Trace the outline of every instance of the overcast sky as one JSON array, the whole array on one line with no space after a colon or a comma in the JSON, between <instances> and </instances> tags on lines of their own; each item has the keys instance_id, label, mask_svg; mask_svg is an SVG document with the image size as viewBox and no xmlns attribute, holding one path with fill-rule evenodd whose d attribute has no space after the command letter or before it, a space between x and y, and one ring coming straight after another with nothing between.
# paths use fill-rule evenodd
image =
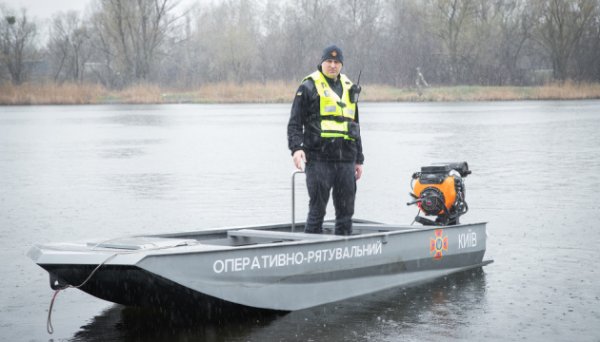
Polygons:
<instances>
[{"instance_id":1,"label":"overcast sky","mask_svg":"<svg viewBox=\"0 0 600 342\"><path fill-rule=\"evenodd\" d=\"M37 17L37 19L42 20L48 19L52 17L52 15L58 12L65 12L70 10L74 10L81 13L88 7L92 0L0 0L0 4L5 4L10 8L20 10L21 8L25 8L29 17ZM178 8L184 8L196 2L196 0L180 0ZM212 0L201 0L200 3L210 3Z\"/></svg>"},{"instance_id":2,"label":"overcast sky","mask_svg":"<svg viewBox=\"0 0 600 342\"><path fill-rule=\"evenodd\" d=\"M36 17L39 19L49 19L54 13L62 11L74 10L82 12L90 2L89 0L0 0L0 3L4 3L10 8L19 10L24 7L27 11L29 17Z\"/></svg>"}]
</instances>

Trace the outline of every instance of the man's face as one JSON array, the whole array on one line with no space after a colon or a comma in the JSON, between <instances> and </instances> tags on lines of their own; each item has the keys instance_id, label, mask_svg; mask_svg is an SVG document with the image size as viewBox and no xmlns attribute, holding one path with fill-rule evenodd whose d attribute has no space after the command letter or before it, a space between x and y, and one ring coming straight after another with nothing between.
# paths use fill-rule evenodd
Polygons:
<instances>
[{"instance_id":1,"label":"man's face","mask_svg":"<svg viewBox=\"0 0 600 342\"><path fill-rule=\"evenodd\" d=\"M342 68L342 63L336 60L332 59L328 59L324 61L323 61L321 65L321 68L324 74L328 77L332 79L336 79L340 73Z\"/></svg>"}]
</instances>

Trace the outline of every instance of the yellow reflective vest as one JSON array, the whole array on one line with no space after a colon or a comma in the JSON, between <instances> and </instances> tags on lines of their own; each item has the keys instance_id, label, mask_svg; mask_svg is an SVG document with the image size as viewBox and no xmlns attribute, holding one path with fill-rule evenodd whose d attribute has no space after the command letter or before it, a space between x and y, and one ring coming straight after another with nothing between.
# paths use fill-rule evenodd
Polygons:
<instances>
[{"instance_id":1,"label":"yellow reflective vest","mask_svg":"<svg viewBox=\"0 0 600 342\"><path fill-rule=\"evenodd\" d=\"M354 140L348 136L349 123L355 120L356 110L356 104L350 101L350 89L352 82L343 74L340 75L340 81L342 85L343 91L341 99L330 87L325 77L319 70L304 78L313 80L320 99L320 119L321 137L326 138L343 138L347 140Z\"/></svg>"}]
</instances>

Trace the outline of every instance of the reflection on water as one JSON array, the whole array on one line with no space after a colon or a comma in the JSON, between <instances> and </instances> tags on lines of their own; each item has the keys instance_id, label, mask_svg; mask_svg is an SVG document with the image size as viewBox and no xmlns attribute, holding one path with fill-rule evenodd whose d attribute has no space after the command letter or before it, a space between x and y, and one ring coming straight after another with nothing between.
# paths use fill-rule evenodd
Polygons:
<instances>
[{"instance_id":1,"label":"reflection on water","mask_svg":"<svg viewBox=\"0 0 600 342\"><path fill-rule=\"evenodd\" d=\"M147 113L124 113L108 117L103 120L108 123L114 123L123 125L128 126L165 126L168 122L168 117L164 115Z\"/></svg>"},{"instance_id":2,"label":"reflection on water","mask_svg":"<svg viewBox=\"0 0 600 342\"><path fill-rule=\"evenodd\" d=\"M115 139L111 140L103 139L98 142L99 154L101 158L110 159L123 159L139 157L147 154L146 149L150 146L159 144L162 141L158 139Z\"/></svg>"},{"instance_id":3,"label":"reflection on water","mask_svg":"<svg viewBox=\"0 0 600 342\"><path fill-rule=\"evenodd\" d=\"M125 191L133 194L136 198L159 199L163 199L173 195L173 175L169 174L155 173L143 173L139 174L114 174L107 177L107 182L111 184L110 188L116 191Z\"/></svg>"},{"instance_id":4,"label":"reflection on water","mask_svg":"<svg viewBox=\"0 0 600 342\"><path fill-rule=\"evenodd\" d=\"M465 321L472 320L476 322L476 318L485 306L486 283L484 269L476 269L450 275L432 282L406 288L398 288L314 308L289 313L265 312L255 313L240 317L236 315L207 318L187 312L172 312L164 313L148 310L114 306L94 318L91 323L86 325L73 337L73 341L165 341L178 340L201 341L284 341L288 340L311 341L373 341L402 340L403 335L414 336L416 331L425 328L429 340L460 340L466 338L465 331L469 330ZM456 332L448 336L448 330Z\"/></svg>"},{"instance_id":5,"label":"reflection on water","mask_svg":"<svg viewBox=\"0 0 600 342\"><path fill-rule=\"evenodd\" d=\"M101 315L94 317L90 324L84 326L73 336L72 341L148 341L175 341L179 340L200 341L225 341L242 338L248 334L254 329L265 327L282 314L274 312L257 312L251 316L241 317L233 315L229 317L225 316L208 320L205 316L187 312L164 312L148 309L124 307L116 305L104 311Z\"/></svg>"},{"instance_id":6,"label":"reflection on water","mask_svg":"<svg viewBox=\"0 0 600 342\"><path fill-rule=\"evenodd\" d=\"M106 159L115 158L130 158L140 156L144 154L144 150L141 148L105 148L100 154L102 158L108 158Z\"/></svg>"}]
</instances>

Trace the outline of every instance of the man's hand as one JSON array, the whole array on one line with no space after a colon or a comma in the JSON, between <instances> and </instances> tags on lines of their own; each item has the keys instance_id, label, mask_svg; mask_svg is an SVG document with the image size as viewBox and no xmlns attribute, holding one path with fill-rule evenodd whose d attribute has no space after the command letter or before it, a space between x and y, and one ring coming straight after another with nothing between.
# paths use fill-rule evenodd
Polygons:
<instances>
[{"instance_id":1,"label":"man's hand","mask_svg":"<svg viewBox=\"0 0 600 342\"><path fill-rule=\"evenodd\" d=\"M304 171L304 166L306 163L306 156L304 151L302 150L298 150L294 152L293 157L293 161L295 165L298 170Z\"/></svg>"},{"instance_id":2,"label":"man's hand","mask_svg":"<svg viewBox=\"0 0 600 342\"><path fill-rule=\"evenodd\" d=\"M363 172L363 165L361 164L355 164L355 176L356 180L358 180L360 179Z\"/></svg>"}]
</instances>

